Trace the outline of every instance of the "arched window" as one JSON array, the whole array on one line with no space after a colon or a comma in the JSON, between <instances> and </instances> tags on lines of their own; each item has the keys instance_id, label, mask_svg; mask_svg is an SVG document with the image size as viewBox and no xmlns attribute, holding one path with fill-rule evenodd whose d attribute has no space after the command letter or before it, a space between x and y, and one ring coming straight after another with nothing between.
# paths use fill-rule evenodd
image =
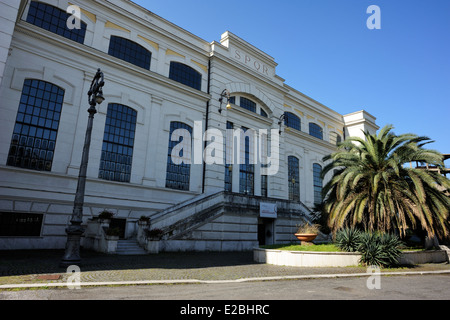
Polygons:
<instances>
[{"instance_id":1,"label":"arched window","mask_svg":"<svg viewBox=\"0 0 450 320\"><path fill-rule=\"evenodd\" d=\"M135 135L137 112L129 107L119 104L111 103L108 106L101 157L99 172L99 178L112 181L125 182L130 182L132 162Z\"/></svg>"},{"instance_id":2,"label":"arched window","mask_svg":"<svg viewBox=\"0 0 450 320\"><path fill-rule=\"evenodd\" d=\"M201 74L191 67L181 63L172 61L170 64L169 78L173 80L198 90L201 90L201 84L202 78Z\"/></svg>"},{"instance_id":3,"label":"arched window","mask_svg":"<svg viewBox=\"0 0 450 320\"><path fill-rule=\"evenodd\" d=\"M187 124L180 122L170 122L170 129L168 153L166 180L166 187L168 188L189 191L190 185L190 173L191 145L192 128ZM172 153L176 147L174 154ZM174 133L178 133L175 136Z\"/></svg>"},{"instance_id":4,"label":"arched window","mask_svg":"<svg viewBox=\"0 0 450 320\"><path fill-rule=\"evenodd\" d=\"M52 163L54 154L59 123L64 97L64 90L54 84L40 80L30 79L26 79L24 83L15 125L13 133L8 157L7 161L7 165L40 171L51 171Z\"/></svg>"},{"instance_id":5,"label":"arched window","mask_svg":"<svg viewBox=\"0 0 450 320\"><path fill-rule=\"evenodd\" d=\"M289 200L295 201L299 201L300 199L300 191L299 170L299 159L294 156L289 156L288 159L288 174L289 196Z\"/></svg>"},{"instance_id":6,"label":"arched window","mask_svg":"<svg viewBox=\"0 0 450 320\"><path fill-rule=\"evenodd\" d=\"M149 70L151 61L151 52L142 46L130 40L121 37L115 36L111 36L110 41L108 54L115 57L125 61L133 64L139 67Z\"/></svg>"},{"instance_id":7,"label":"arched window","mask_svg":"<svg viewBox=\"0 0 450 320\"><path fill-rule=\"evenodd\" d=\"M284 122L286 126L297 130L301 131L301 125L300 118L298 117L294 114L289 112L285 112L284 117Z\"/></svg>"},{"instance_id":8,"label":"arched window","mask_svg":"<svg viewBox=\"0 0 450 320\"><path fill-rule=\"evenodd\" d=\"M29 8L27 19L26 21L34 25L79 43L84 44L87 24L81 21L80 22L80 28L69 29L67 26L67 22L71 15L60 9L42 2L32 1Z\"/></svg>"},{"instance_id":9,"label":"arched window","mask_svg":"<svg viewBox=\"0 0 450 320\"><path fill-rule=\"evenodd\" d=\"M322 203L322 194L323 182L321 176L322 170L322 166L318 164L313 164L313 177L314 197L314 204L318 204Z\"/></svg>"},{"instance_id":10,"label":"arched window","mask_svg":"<svg viewBox=\"0 0 450 320\"><path fill-rule=\"evenodd\" d=\"M314 123L309 123L309 133L310 135L323 140L323 132L322 128L318 125Z\"/></svg>"}]
</instances>

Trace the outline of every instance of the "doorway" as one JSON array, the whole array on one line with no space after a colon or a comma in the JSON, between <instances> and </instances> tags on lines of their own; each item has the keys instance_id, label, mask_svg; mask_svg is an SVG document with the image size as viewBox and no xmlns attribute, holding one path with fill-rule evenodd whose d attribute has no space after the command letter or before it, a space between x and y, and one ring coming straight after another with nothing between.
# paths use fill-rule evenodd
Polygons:
<instances>
[{"instance_id":1,"label":"doorway","mask_svg":"<svg viewBox=\"0 0 450 320\"><path fill-rule=\"evenodd\" d=\"M111 219L110 226L108 226L112 229L113 228L117 228L120 230L119 239L123 240L124 239L125 239L126 220L127 219L113 219L115 218Z\"/></svg>"},{"instance_id":2,"label":"doorway","mask_svg":"<svg viewBox=\"0 0 450 320\"><path fill-rule=\"evenodd\" d=\"M259 218L258 221L258 241L260 246L266 245L270 245L275 244L274 227L275 223L275 219L265 218Z\"/></svg>"}]
</instances>

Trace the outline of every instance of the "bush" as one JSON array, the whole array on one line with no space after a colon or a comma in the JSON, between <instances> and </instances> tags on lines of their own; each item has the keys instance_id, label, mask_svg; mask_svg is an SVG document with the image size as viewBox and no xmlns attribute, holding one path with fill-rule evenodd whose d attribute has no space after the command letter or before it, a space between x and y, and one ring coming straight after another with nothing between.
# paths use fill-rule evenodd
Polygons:
<instances>
[{"instance_id":1,"label":"bush","mask_svg":"<svg viewBox=\"0 0 450 320\"><path fill-rule=\"evenodd\" d=\"M354 252L358 251L360 243L360 239L362 234L359 230L351 228L345 228L347 229L340 230L336 235L336 244L342 251L349 252Z\"/></svg>"},{"instance_id":2,"label":"bush","mask_svg":"<svg viewBox=\"0 0 450 320\"><path fill-rule=\"evenodd\" d=\"M111 236L120 236L121 232L121 229L116 227L117 228L108 228L106 231L106 235Z\"/></svg>"},{"instance_id":3,"label":"bush","mask_svg":"<svg viewBox=\"0 0 450 320\"><path fill-rule=\"evenodd\" d=\"M161 229L153 229L149 230L145 230L146 235L147 239L154 240L160 240L164 233Z\"/></svg>"},{"instance_id":4,"label":"bush","mask_svg":"<svg viewBox=\"0 0 450 320\"><path fill-rule=\"evenodd\" d=\"M390 267L397 264L401 255L401 251L400 248L403 244L397 235L389 234L384 234L363 232L353 229L345 229L338 232L336 236L336 245L342 250L348 252L355 252L357 251L361 253L360 263L361 263L367 266Z\"/></svg>"},{"instance_id":5,"label":"bush","mask_svg":"<svg viewBox=\"0 0 450 320\"><path fill-rule=\"evenodd\" d=\"M103 210L98 216L99 219L112 219L114 215L114 213L110 211L106 210Z\"/></svg>"},{"instance_id":6,"label":"bush","mask_svg":"<svg viewBox=\"0 0 450 320\"><path fill-rule=\"evenodd\" d=\"M302 225L297 225L297 234L318 234L320 230L320 225L306 223Z\"/></svg>"}]
</instances>

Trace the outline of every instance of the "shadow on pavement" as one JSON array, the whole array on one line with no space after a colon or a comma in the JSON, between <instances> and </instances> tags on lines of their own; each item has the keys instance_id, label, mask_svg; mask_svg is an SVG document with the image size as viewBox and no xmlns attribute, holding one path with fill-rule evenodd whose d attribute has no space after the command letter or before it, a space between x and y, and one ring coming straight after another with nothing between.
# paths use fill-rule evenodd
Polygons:
<instances>
[{"instance_id":1,"label":"shadow on pavement","mask_svg":"<svg viewBox=\"0 0 450 320\"><path fill-rule=\"evenodd\" d=\"M256 265L257 263L253 261L253 252L197 252L161 253L157 255L133 256L135 255L110 255L82 249L80 254L82 261L81 268L85 271L120 270L145 269L155 268L158 269L195 269L217 267L251 265ZM65 250L16 250L14 251L0 251L0 276L9 276L31 274L58 273L65 272L64 268L58 267Z\"/></svg>"}]
</instances>

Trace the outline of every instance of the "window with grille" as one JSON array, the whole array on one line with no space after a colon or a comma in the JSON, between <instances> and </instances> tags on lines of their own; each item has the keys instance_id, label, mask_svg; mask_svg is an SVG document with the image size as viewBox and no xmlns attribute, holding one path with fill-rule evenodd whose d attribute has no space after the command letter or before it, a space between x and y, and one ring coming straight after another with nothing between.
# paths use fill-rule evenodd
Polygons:
<instances>
[{"instance_id":1,"label":"window with grille","mask_svg":"<svg viewBox=\"0 0 450 320\"><path fill-rule=\"evenodd\" d=\"M287 127L295 129L300 131L301 129L301 125L300 118L298 117L294 114L289 112L285 112L284 117L284 122Z\"/></svg>"},{"instance_id":2,"label":"window with grille","mask_svg":"<svg viewBox=\"0 0 450 320\"><path fill-rule=\"evenodd\" d=\"M133 64L139 67L149 70L151 61L151 52L139 44L127 39L121 37L115 36L111 36L110 41L108 54L115 57L125 61Z\"/></svg>"},{"instance_id":3,"label":"window with grille","mask_svg":"<svg viewBox=\"0 0 450 320\"><path fill-rule=\"evenodd\" d=\"M177 62L172 61L170 64L169 78L173 80L198 90L201 90L201 84L202 78L201 74L194 69L187 65Z\"/></svg>"},{"instance_id":4,"label":"window with grille","mask_svg":"<svg viewBox=\"0 0 450 320\"><path fill-rule=\"evenodd\" d=\"M250 111L255 112L256 112L256 103L251 100L244 97L240 97L240 107L241 107Z\"/></svg>"},{"instance_id":5,"label":"window with grille","mask_svg":"<svg viewBox=\"0 0 450 320\"><path fill-rule=\"evenodd\" d=\"M323 182L321 176L322 170L322 166L318 164L314 164L313 167L313 174L314 200L314 204L318 204L322 203L322 194Z\"/></svg>"},{"instance_id":6,"label":"window with grille","mask_svg":"<svg viewBox=\"0 0 450 320\"><path fill-rule=\"evenodd\" d=\"M240 193L250 195L254 195L254 164L252 164L253 160L253 151L250 144L254 143L252 137L252 133L250 130L249 135L244 134L250 129L242 127L241 136L241 154L243 154L243 158L240 165L240 180L239 187Z\"/></svg>"},{"instance_id":7,"label":"window with grille","mask_svg":"<svg viewBox=\"0 0 450 320\"><path fill-rule=\"evenodd\" d=\"M289 200L295 201L299 201L300 199L300 191L299 170L299 159L294 156L289 156L288 159L288 174L289 196Z\"/></svg>"},{"instance_id":8,"label":"window with grille","mask_svg":"<svg viewBox=\"0 0 450 320\"><path fill-rule=\"evenodd\" d=\"M99 178L112 181L125 182L130 182L135 135L137 112L131 108L120 104L112 103L108 106L100 164L99 173Z\"/></svg>"},{"instance_id":9,"label":"window with grille","mask_svg":"<svg viewBox=\"0 0 450 320\"><path fill-rule=\"evenodd\" d=\"M192 128L187 124L180 122L170 122L170 128L169 141L167 165L166 180L166 188L189 191L190 185L190 168L191 142ZM180 135L178 140L173 141L172 135L179 129L185 129L189 136L189 141L187 135ZM180 152L178 154L172 155L172 151L176 146L179 147Z\"/></svg>"},{"instance_id":10,"label":"window with grille","mask_svg":"<svg viewBox=\"0 0 450 320\"><path fill-rule=\"evenodd\" d=\"M233 136L232 134L227 136L225 150L225 191L230 192L232 192L232 171L233 165L232 167L233 147ZM228 121L227 120L227 125L226 123L227 130L232 130L233 128L233 123Z\"/></svg>"},{"instance_id":11,"label":"window with grille","mask_svg":"<svg viewBox=\"0 0 450 320\"><path fill-rule=\"evenodd\" d=\"M64 90L54 84L40 80L30 79L25 79L18 110L7 161L7 165L23 168L41 171L51 171L55 148L59 124L64 98Z\"/></svg>"},{"instance_id":12,"label":"window with grille","mask_svg":"<svg viewBox=\"0 0 450 320\"><path fill-rule=\"evenodd\" d=\"M310 135L323 140L323 132L322 128L318 125L314 123L310 123L309 126L309 133Z\"/></svg>"},{"instance_id":13,"label":"window with grille","mask_svg":"<svg viewBox=\"0 0 450 320\"><path fill-rule=\"evenodd\" d=\"M268 197L268 176L266 175L261 175L261 196L264 197Z\"/></svg>"},{"instance_id":14,"label":"window with grille","mask_svg":"<svg viewBox=\"0 0 450 320\"><path fill-rule=\"evenodd\" d=\"M81 21L80 22L80 28L69 29L67 26L67 22L71 15L60 9L42 2L35 1L31 1L26 21L34 25L64 37L82 44L84 43L87 24Z\"/></svg>"},{"instance_id":15,"label":"window with grille","mask_svg":"<svg viewBox=\"0 0 450 320\"><path fill-rule=\"evenodd\" d=\"M43 214L37 214L14 212L0 212L0 236L7 237L39 237L41 233L42 224L43 220Z\"/></svg>"}]
</instances>

